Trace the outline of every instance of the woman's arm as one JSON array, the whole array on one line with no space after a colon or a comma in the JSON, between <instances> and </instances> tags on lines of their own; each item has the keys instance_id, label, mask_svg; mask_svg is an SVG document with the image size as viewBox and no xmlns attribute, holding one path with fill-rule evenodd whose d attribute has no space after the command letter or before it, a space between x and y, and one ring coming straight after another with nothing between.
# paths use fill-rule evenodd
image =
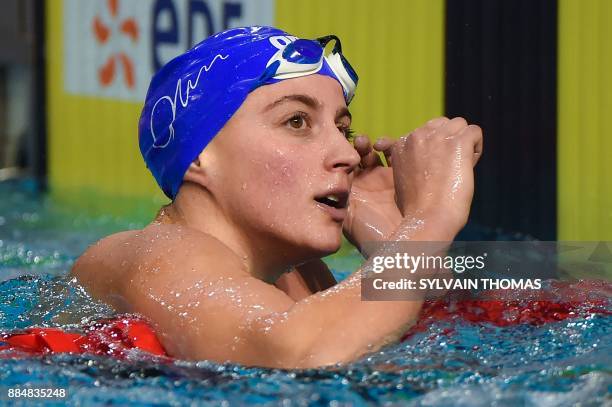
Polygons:
<instances>
[{"instance_id":1,"label":"woman's arm","mask_svg":"<svg viewBox=\"0 0 612 407\"><path fill-rule=\"evenodd\" d=\"M422 301L361 301L361 276L372 267L371 261L367 261L361 268L339 284L296 301L274 286L253 277L243 270L240 260L222 244L212 237L198 237L197 241L186 235L183 241L193 241L193 245L180 245L159 251L159 256L147 258L138 264L133 273L125 276L117 292L111 294L115 297L122 296L131 306L131 311L144 315L152 321L162 343L170 355L184 359L210 360L280 368L308 368L350 361L399 338L418 316ZM438 213L422 213L419 219L423 221L417 228L411 219L403 221L393 237L397 241L420 240L449 241L459 228ZM192 270L183 275L179 270ZM381 249L389 249L390 242Z\"/></svg>"},{"instance_id":2,"label":"woman's arm","mask_svg":"<svg viewBox=\"0 0 612 407\"><path fill-rule=\"evenodd\" d=\"M323 260L317 259L298 266L292 271L283 275L275 282L275 286L284 292L295 301L303 299L317 292L322 291L335 285L337 281Z\"/></svg>"},{"instance_id":3,"label":"woman's arm","mask_svg":"<svg viewBox=\"0 0 612 407\"><path fill-rule=\"evenodd\" d=\"M270 349L264 354L267 361L273 366L296 367L313 367L351 361L368 352L373 351L388 343L398 340L401 336L417 319L422 304L421 300L407 301L361 301L361 277L372 269L372 262L368 259L360 269L345 280L333 287L297 302L284 312L269 314L251 322L248 338L254 349ZM451 241L460 228L445 219L443 214L430 213L421 215L418 228L412 219L405 219L389 239L395 241ZM382 246L382 250L389 249L390 243Z\"/></svg>"}]
</instances>

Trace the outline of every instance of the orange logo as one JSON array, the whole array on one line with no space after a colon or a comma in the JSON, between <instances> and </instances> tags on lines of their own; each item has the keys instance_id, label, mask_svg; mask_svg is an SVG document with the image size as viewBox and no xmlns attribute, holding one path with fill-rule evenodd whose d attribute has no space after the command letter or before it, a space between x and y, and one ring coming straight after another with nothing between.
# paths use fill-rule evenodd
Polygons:
<instances>
[{"instance_id":1,"label":"orange logo","mask_svg":"<svg viewBox=\"0 0 612 407\"><path fill-rule=\"evenodd\" d=\"M115 80L117 65L120 65L123 70L125 84L129 89L133 89L135 84L134 71L134 66L132 60L126 53L120 51L112 54L98 70L98 81L104 87L110 86ZM114 33L109 26L105 24L100 17L96 15L93 20L92 29L97 42L101 45L106 44ZM128 18L119 21L119 35L124 35L131 39L134 43L138 41L139 33L139 26L133 18ZM118 7L118 0L107 0L106 3L112 19L117 21Z\"/></svg>"}]
</instances>

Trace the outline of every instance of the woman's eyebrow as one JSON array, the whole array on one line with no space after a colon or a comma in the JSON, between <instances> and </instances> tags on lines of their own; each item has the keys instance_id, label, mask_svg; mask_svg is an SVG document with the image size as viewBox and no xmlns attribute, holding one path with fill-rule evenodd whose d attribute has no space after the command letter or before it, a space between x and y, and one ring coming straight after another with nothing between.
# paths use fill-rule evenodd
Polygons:
<instances>
[{"instance_id":1,"label":"woman's eyebrow","mask_svg":"<svg viewBox=\"0 0 612 407\"><path fill-rule=\"evenodd\" d=\"M316 110L320 105L318 101L310 96L303 94L293 94L291 95L287 95L282 97L271 103L264 108L264 112L270 110L286 102L291 101L296 101L304 104Z\"/></svg>"},{"instance_id":2,"label":"woman's eyebrow","mask_svg":"<svg viewBox=\"0 0 612 407\"><path fill-rule=\"evenodd\" d=\"M294 94L290 95L286 95L282 97L271 103L264 108L264 112L270 110L284 103L291 101L296 101L301 103L314 109L318 109L320 107L320 103L314 98L308 95L302 94ZM335 120L338 120L343 117L347 117L352 121L352 115L347 107L343 107L337 110Z\"/></svg>"}]
</instances>

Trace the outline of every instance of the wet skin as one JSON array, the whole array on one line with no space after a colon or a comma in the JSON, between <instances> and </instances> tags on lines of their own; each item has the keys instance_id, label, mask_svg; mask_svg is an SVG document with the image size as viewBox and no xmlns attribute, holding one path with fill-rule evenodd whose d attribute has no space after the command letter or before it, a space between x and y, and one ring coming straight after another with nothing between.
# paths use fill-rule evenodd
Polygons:
<instances>
[{"instance_id":1,"label":"wet skin","mask_svg":"<svg viewBox=\"0 0 612 407\"><path fill-rule=\"evenodd\" d=\"M368 240L451 241L466 221L473 192L473 168L482 151L482 135L478 126L468 126L464 119L435 119L397 141L381 140L373 147L384 154L393 166L383 167L366 138L358 137L353 145L346 137L351 118L338 83L329 77L313 75L264 86L251 93L238 111L188 169L176 199L142 230L117 233L93 245L77 260L72 272L93 296L111 304L120 312L137 312L149 318L170 355L187 359L205 359L275 367L311 367L349 361L396 339L416 320L422 302L361 302L360 277L370 265L366 259L362 268L338 285L320 258L339 250L342 233L359 248Z\"/></svg>"}]
</instances>

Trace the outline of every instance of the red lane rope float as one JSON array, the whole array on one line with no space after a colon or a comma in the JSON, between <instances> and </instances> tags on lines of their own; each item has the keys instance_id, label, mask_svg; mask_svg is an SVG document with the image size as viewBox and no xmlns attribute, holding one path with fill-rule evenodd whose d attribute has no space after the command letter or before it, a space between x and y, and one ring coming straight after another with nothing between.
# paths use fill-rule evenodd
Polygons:
<instances>
[{"instance_id":1,"label":"red lane rope float","mask_svg":"<svg viewBox=\"0 0 612 407\"><path fill-rule=\"evenodd\" d=\"M415 333L425 331L431 323L459 318L472 323L488 323L502 327L523 324L539 325L592 314L612 315L610 308L610 299L612 295L612 284L599 281L583 281L576 283L556 282L552 284L551 290L538 293L539 298L531 299L516 299L519 294L515 291L492 291L488 293L487 299L454 301L447 299L425 302L419 321L401 339L406 340ZM71 333L55 328L30 328L14 333L0 333L0 351L10 351L1 353L0 357L11 357L28 354L71 353L80 354L85 353L125 358L131 349L139 349L157 356L168 356L153 330L143 319L132 316L123 316L99 321L86 326L85 333Z\"/></svg>"},{"instance_id":2,"label":"red lane rope float","mask_svg":"<svg viewBox=\"0 0 612 407\"><path fill-rule=\"evenodd\" d=\"M522 324L528 324L536 326L572 318L582 317L592 314L612 315L611 305L612 291L612 283L600 281L581 281L576 283L558 282L552 282L550 290L534 294L500 290L487 292L486 296L481 295L479 299L455 300L443 299L425 302L419 320L401 339L403 341L415 334L426 330L429 325L435 322L459 319L473 323L487 323L500 327L504 327Z\"/></svg>"},{"instance_id":3,"label":"red lane rope float","mask_svg":"<svg viewBox=\"0 0 612 407\"><path fill-rule=\"evenodd\" d=\"M0 351L10 351L2 353L0 357L15 357L18 353L35 354L64 353L104 355L120 358L126 358L130 349L138 349L159 356L167 356L166 352L152 329L146 321L133 316L124 316L115 318L98 321L87 326L84 333L71 333L55 328L29 328L22 331L0 334Z\"/></svg>"}]
</instances>

